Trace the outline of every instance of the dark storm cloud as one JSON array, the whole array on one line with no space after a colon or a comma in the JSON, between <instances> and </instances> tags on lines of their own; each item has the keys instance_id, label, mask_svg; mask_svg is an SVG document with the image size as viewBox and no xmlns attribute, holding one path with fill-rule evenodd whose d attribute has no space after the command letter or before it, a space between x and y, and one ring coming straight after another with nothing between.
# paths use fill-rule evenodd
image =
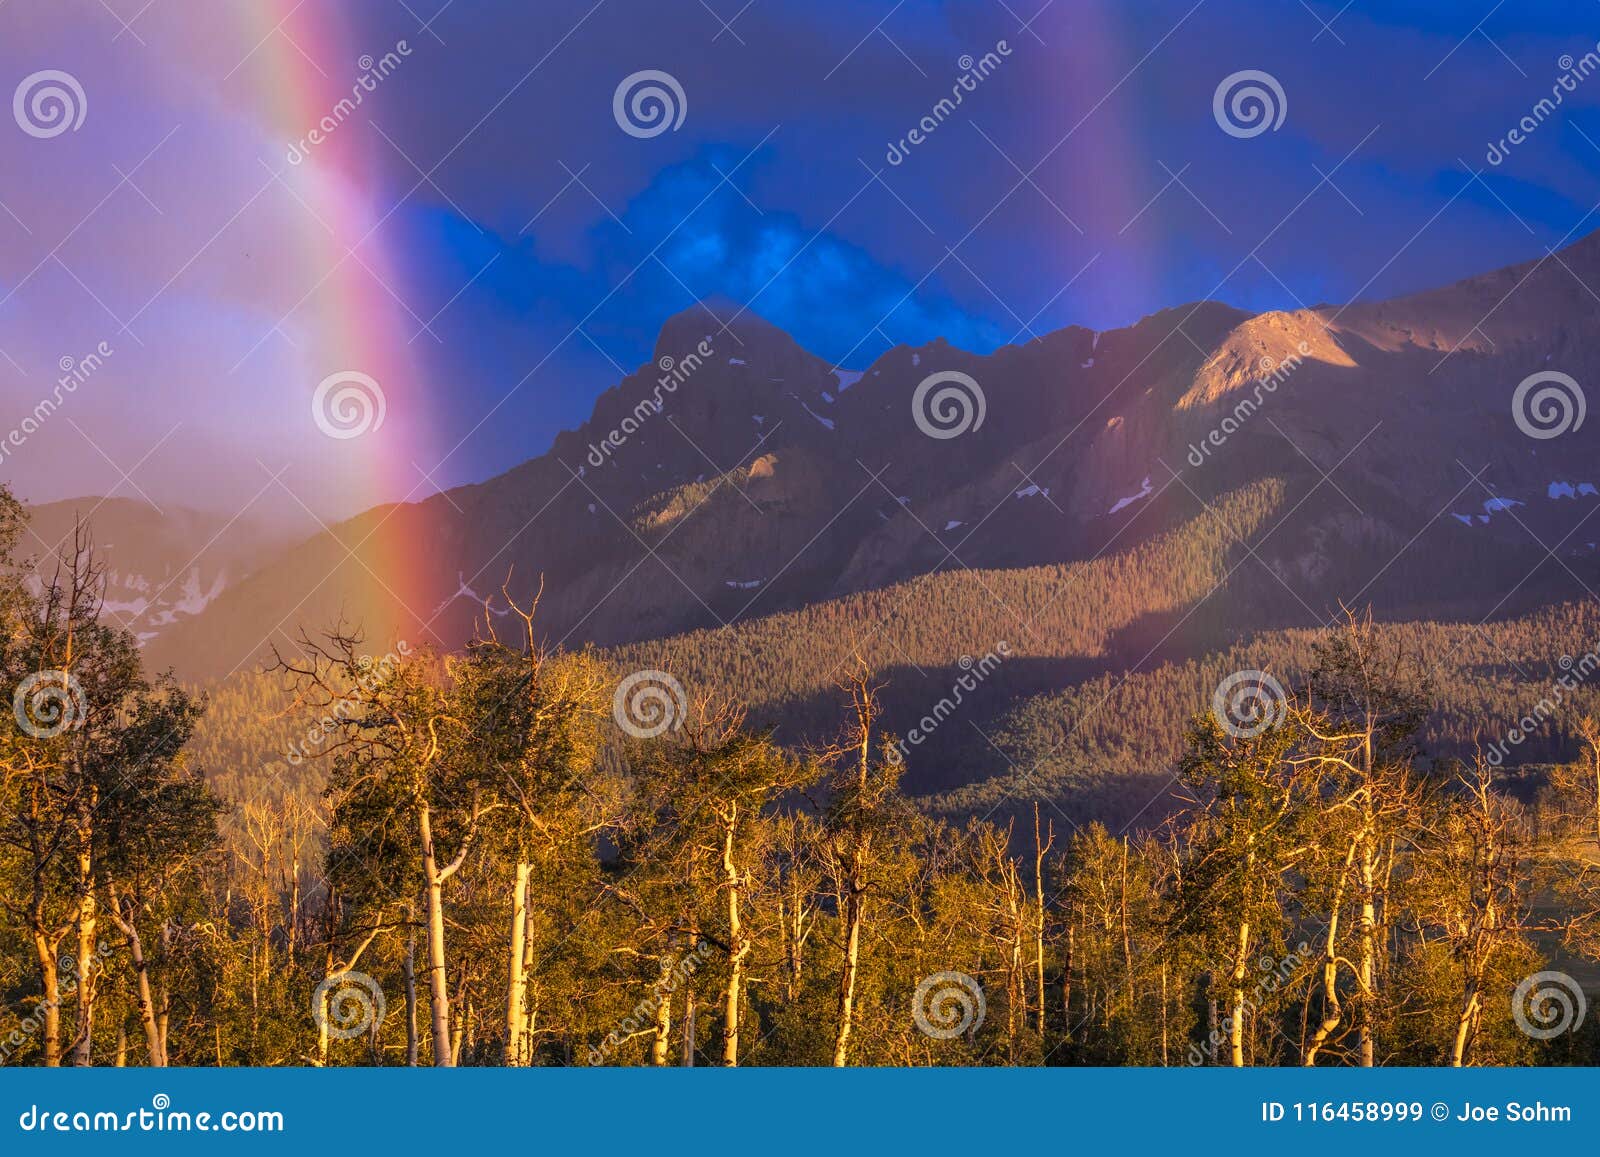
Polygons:
<instances>
[{"instance_id":1,"label":"dark storm cloud","mask_svg":"<svg viewBox=\"0 0 1600 1157\"><path fill-rule=\"evenodd\" d=\"M409 492L426 468L446 484L482 478L542 451L557 430L583 420L596 393L648 358L661 322L699 297L710 295L778 323L819 354L859 367L892 342L950 341L980 349L1077 321L1100 329L1205 296L1260 310L1412 291L1532 256L1600 222L1586 216L1600 195L1600 77L1587 81L1497 165L1485 153L1552 91L1563 58L1594 49L1593 6L1278 2L943 2L586 0L363 2L298 14L277 31L227 19L216 6L155 4L124 34L99 3L14 0L0 10L0 89L41 68L63 67L84 78L92 104L83 132L49 143L0 132L0 198L28 231L0 212L0 401L30 408L51 365L137 314L96 405L74 418L117 463L135 462L182 420L138 478L154 494L217 494L218 462L261 457L316 485L319 509L342 511ZM383 286L361 289L400 318L391 340L419 367L389 412L396 445L431 458L380 478L306 437L305 399L333 353L313 330L349 304L301 298L358 241L362 260L389 259ZM402 69L287 178L304 207L265 175L356 74L358 54L380 54L403 38L412 48ZM1242 141L1212 120L1212 92L1226 74L1262 69L1281 82L1289 105L1282 129ZM623 77L647 68L671 73L687 97L682 128L641 141L613 120L612 94ZM41 495L120 485L120 477L66 428L42 436L24 487ZM965 56L980 57L1006 40L1005 60L896 165L885 155L955 90ZM170 132L131 188L117 181Z\"/></svg>"}]
</instances>

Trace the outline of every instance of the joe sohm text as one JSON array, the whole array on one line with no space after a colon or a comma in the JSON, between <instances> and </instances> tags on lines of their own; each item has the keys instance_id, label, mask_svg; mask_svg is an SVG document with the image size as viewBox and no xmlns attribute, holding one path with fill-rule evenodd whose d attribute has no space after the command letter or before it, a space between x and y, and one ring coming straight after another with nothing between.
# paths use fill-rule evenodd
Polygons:
<instances>
[{"instance_id":1,"label":"joe sohm text","mask_svg":"<svg viewBox=\"0 0 1600 1157\"><path fill-rule=\"evenodd\" d=\"M1573 1116L1570 1106L1508 1101L1499 1105L1481 1105L1469 1100L1454 1104L1437 1101L1430 1104L1419 1101L1377 1101L1261 1102L1261 1120L1270 1123L1400 1123L1426 1121L1474 1124L1489 1123L1571 1123Z\"/></svg>"}]
</instances>

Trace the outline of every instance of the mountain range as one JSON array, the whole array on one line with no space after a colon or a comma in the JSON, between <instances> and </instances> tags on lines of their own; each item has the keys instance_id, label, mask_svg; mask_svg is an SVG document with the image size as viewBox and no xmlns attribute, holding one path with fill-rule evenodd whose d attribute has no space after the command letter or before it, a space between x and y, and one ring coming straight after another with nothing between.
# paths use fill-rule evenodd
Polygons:
<instances>
[{"instance_id":1,"label":"mountain range","mask_svg":"<svg viewBox=\"0 0 1600 1157\"><path fill-rule=\"evenodd\" d=\"M1252 314L1211 300L1162 311L1121 330L1029 333L985 356L943 343L891 349L861 371L842 370L731 302L697 305L665 322L652 361L599 396L590 419L539 456L497 477L410 503L381 506L297 542L269 541L227 521L110 499L91 518L112 581L107 607L140 636L151 662L200 683L251 672L274 647L340 622L360 627L373 654L396 643L454 649L505 614L501 586L523 601L543 582L538 622L548 641L602 648L624 669L663 668L688 686L725 688L794 742L823 736L838 720L837 674L859 656L884 674L891 729L907 733L975 667L984 677L910 754L912 787L967 807L992 806L973 786L1048 778L1057 797L1091 764L1136 778L1164 775L1183 715L1205 708L1217 677L1238 666L1291 668L1306 655L1306 633L1353 608L1424 644L1455 640L1437 664L1448 675L1474 654L1516 683L1536 682L1541 661L1595 646L1588 610L1600 581L1600 423L1583 423L1584 385L1600 378L1600 233L1534 261L1396 300ZM51 542L97 499L35 508L35 531ZM1107 720L1105 704L1139 686L1166 706L1158 726L1126 702Z\"/></svg>"}]
</instances>

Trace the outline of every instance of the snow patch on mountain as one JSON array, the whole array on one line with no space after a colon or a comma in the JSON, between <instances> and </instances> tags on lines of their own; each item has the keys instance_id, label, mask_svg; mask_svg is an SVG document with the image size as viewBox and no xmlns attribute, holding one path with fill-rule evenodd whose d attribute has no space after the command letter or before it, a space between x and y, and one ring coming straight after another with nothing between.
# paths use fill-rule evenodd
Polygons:
<instances>
[{"instance_id":1,"label":"snow patch on mountain","mask_svg":"<svg viewBox=\"0 0 1600 1157\"><path fill-rule=\"evenodd\" d=\"M800 403L805 412L830 431L835 429L835 421L820 415L810 409L803 400Z\"/></svg>"},{"instance_id":2,"label":"snow patch on mountain","mask_svg":"<svg viewBox=\"0 0 1600 1157\"><path fill-rule=\"evenodd\" d=\"M207 591L202 592L200 588L200 572L198 567L193 567L188 573L180 592L181 596L174 608L177 612L190 615L199 614L222 593L227 581L226 571L219 571Z\"/></svg>"},{"instance_id":3,"label":"snow patch on mountain","mask_svg":"<svg viewBox=\"0 0 1600 1157\"><path fill-rule=\"evenodd\" d=\"M486 600L469 586L462 572L458 571L458 590L439 604L435 611L436 614L441 613L453 602L464 597L480 607L485 606ZM496 608L489 604L489 610L498 617L503 617L509 613L509 608Z\"/></svg>"},{"instance_id":4,"label":"snow patch on mountain","mask_svg":"<svg viewBox=\"0 0 1600 1157\"><path fill-rule=\"evenodd\" d=\"M1140 500L1149 496L1153 492L1151 476L1146 476L1143 480L1140 491L1132 495L1120 499L1109 509L1108 514L1114 514Z\"/></svg>"}]
</instances>

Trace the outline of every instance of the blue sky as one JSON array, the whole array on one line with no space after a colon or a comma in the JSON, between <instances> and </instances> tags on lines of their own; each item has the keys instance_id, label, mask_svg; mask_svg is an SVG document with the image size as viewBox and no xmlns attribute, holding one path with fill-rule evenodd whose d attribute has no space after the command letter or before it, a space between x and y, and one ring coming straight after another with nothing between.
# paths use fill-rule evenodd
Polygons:
<instances>
[{"instance_id":1,"label":"blue sky","mask_svg":"<svg viewBox=\"0 0 1600 1157\"><path fill-rule=\"evenodd\" d=\"M0 9L0 89L44 68L80 78L90 106L82 129L50 141L0 130L0 403L19 417L48 389L56 362L113 332L118 353L93 393L6 461L27 497L109 491L196 504L237 505L283 468L262 508L301 502L327 516L490 476L542 451L620 375L648 360L662 320L701 297L730 301L785 328L820 355L860 369L891 344L947 340L980 351L1073 323L1106 329L1205 296L1257 311L1406 293L1525 259L1600 226L1600 75L1580 80L1497 165L1485 156L1600 39L1596 4L1395 3L1025 0L575 0L364 0L339 6L261 4L256 21L224 21L199 4L13 0ZM356 245L383 282L351 291L394 313L381 373L389 399L382 468L306 431L304 403L323 371L368 354L320 328L340 307L317 300L319 267ZM379 55L404 39L407 58L303 165L282 170L295 119L348 91L362 54ZM644 139L622 132L612 113L618 83L642 69L670 73L685 95L681 127ZM1242 69L1269 73L1285 94L1282 126L1252 137L1229 136L1212 116L1218 83ZM1005 57L899 165L885 153L953 90L964 64L1004 43Z\"/></svg>"}]
</instances>

